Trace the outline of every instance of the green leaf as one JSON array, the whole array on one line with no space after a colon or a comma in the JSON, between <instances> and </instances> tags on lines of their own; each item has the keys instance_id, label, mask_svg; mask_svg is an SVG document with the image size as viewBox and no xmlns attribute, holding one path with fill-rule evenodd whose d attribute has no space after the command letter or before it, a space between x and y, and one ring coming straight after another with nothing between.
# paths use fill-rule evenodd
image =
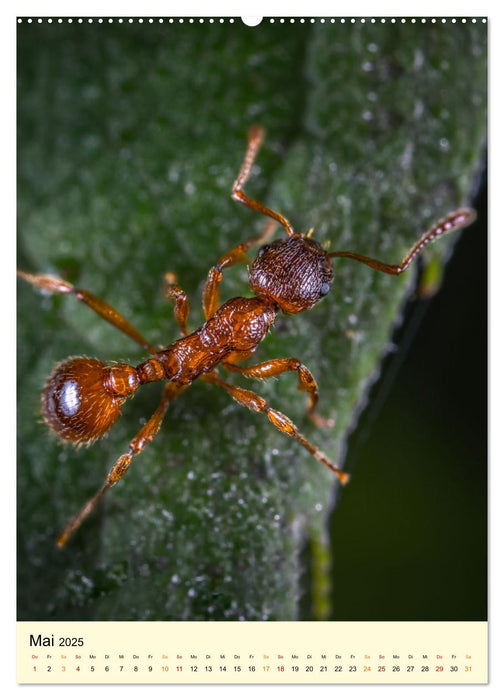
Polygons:
<instances>
[{"instance_id":1,"label":"green leaf","mask_svg":"<svg viewBox=\"0 0 504 700\"><path fill-rule=\"evenodd\" d=\"M252 123L264 124L268 135L247 188L253 197L282 212L300 232L315 227L314 237L330 246L397 262L426 226L468 200L482 157L486 124L486 27L482 24L346 24L286 25L263 23L257 28L246 28L238 20L233 24L21 24L18 28L18 180L19 266L30 271L53 272L109 301L154 344L167 345L179 334L161 285L164 272L173 271L192 302L191 329L203 322L200 300L206 273L222 254L263 227L264 219L231 201L230 190L244 154L247 130ZM40 421L39 392L54 364L70 355L93 355L105 361L143 361L143 351L73 299L43 296L20 281L18 355L19 619L200 620L288 620L299 616L301 548L307 539L314 543L314 614L326 614L326 517L336 498L344 498L330 474L293 442L273 429L265 417L244 410L216 388L198 381L174 402L155 441L135 459L129 472L61 552L53 544L59 531L101 484L113 463L158 404L161 386L143 387L105 439L79 451L54 439ZM307 315L279 318L254 359L297 356L314 372L321 391L320 412L337 420L336 429L317 429L307 422L294 376L263 383L240 381L290 416L308 438L334 459L343 458L345 441L415 277L389 278L348 260L336 260L333 292ZM221 298L250 294L244 266L225 271ZM441 259L455 242L448 237L426 252L430 260Z\"/></svg>"}]
</instances>

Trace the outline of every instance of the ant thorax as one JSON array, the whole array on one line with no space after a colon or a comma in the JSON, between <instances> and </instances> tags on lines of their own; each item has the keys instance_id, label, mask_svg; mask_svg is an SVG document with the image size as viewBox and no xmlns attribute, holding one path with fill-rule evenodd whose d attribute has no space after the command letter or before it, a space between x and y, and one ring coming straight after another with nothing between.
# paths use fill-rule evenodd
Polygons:
<instances>
[{"instance_id":1,"label":"ant thorax","mask_svg":"<svg viewBox=\"0 0 504 700\"><path fill-rule=\"evenodd\" d=\"M249 283L255 294L265 296L274 301L284 313L297 314L310 308L329 292L333 277L333 270L331 260L318 242L301 234L295 234L289 237L277 240L270 244L261 247L256 258L251 265L249 273Z\"/></svg>"}]
</instances>

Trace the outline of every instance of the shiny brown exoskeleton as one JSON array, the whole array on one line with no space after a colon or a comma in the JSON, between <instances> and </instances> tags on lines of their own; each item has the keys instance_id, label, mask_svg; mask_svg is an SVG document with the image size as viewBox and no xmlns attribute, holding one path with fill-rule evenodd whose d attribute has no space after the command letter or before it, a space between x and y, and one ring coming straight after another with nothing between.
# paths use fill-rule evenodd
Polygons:
<instances>
[{"instance_id":1,"label":"shiny brown exoskeleton","mask_svg":"<svg viewBox=\"0 0 504 700\"><path fill-rule=\"evenodd\" d=\"M344 484L350 478L336 464L304 437L288 417L269 406L263 398L253 392L228 383L218 376L217 367L220 363L228 370L250 378L269 378L288 371L297 371L299 389L308 393L307 414L317 425L332 425L331 421L322 418L314 411L318 400L317 384L311 372L296 358L275 359L246 367L237 364L251 356L268 332L278 313L297 314L307 310L329 293L333 277L332 257L349 257L387 274L397 275L403 272L426 244L443 234L467 226L474 218L474 211L466 208L459 209L443 218L418 240L399 265L391 265L351 252L326 252L311 236L311 231L306 234L296 233L286 218L244 194L243 187L248 178L263 136L263 129L254 126L249 133L248 147L243 164L232 190L233 199L270 218L262 233L232 248L209 272L203 293L203 307L207 322L190 334L187 329L188 299L171 272L165 275L165 294L175 300L175 315L182 337L161 350L153 346L120 314L103 300L58 278L18 271L18 275L35 286L49 293L72 294L106 320L145 348L152 357L135 367L125 364L107 365L98 360L84 357L72 357L58 364L43 389L42 404L44 419L51 429L64 439L77 443L89 443L104 435L117 420L123 403L136 392L140 385L158 381L165 381L162 399L155 412L130 443L128 451L117 459L102 487L67 526L57 541L60 548L110 488L124 476L133 458L150 443L158 431L169 403L198 377L225 390L240 404L254 411L263 412L277 429L296 440ZM219 289L223 269L246 260L246 252L254 245L261 245L249 271L249 282L254 295L250 298L236 297L219 306ZM277 222L285 229L287 236L267 245Z\"/></svg>"}]
</instances>

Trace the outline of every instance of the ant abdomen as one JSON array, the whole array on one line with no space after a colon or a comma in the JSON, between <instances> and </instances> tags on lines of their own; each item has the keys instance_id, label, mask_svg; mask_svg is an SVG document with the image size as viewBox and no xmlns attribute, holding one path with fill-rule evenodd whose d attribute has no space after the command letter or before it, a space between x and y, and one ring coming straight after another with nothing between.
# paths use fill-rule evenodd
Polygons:
<instances>
[{"instance_id":1,"label":"ant abdomen","mask_svg":"<svg viewBox=\"0 0 504 700\"><path fill-rule=\"evenodd\" d=\"M48 426L62 438L77 443L92 442L106 433L119 417L122 403L137 390L139 381L135 368L125 364L109 366L99 360L85 357L72 357L57 365L46 384L42 396L42 408L44 419Z\"/></svg>"}]
</instances>

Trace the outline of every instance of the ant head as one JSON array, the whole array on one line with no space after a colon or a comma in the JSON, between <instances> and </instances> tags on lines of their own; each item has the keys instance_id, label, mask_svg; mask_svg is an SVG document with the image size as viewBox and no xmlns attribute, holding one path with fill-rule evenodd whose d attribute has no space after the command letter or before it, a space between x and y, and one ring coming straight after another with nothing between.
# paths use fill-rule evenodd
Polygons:
<instances>
[{"instance_id":1,"label":"ant head","mask_svg":"<svg viewBox=\"0 0 504 700\"><path fill-rule=\"evenodd\" d=\"M295 234L261 247L256 258L251 265L249 273L249 283L255 294L266 296L274 301L284 313L297 314L310 308L329 292L333 277L333 270L331 260L318 242L301 234Z\"/></svg>"}]
</instances>

